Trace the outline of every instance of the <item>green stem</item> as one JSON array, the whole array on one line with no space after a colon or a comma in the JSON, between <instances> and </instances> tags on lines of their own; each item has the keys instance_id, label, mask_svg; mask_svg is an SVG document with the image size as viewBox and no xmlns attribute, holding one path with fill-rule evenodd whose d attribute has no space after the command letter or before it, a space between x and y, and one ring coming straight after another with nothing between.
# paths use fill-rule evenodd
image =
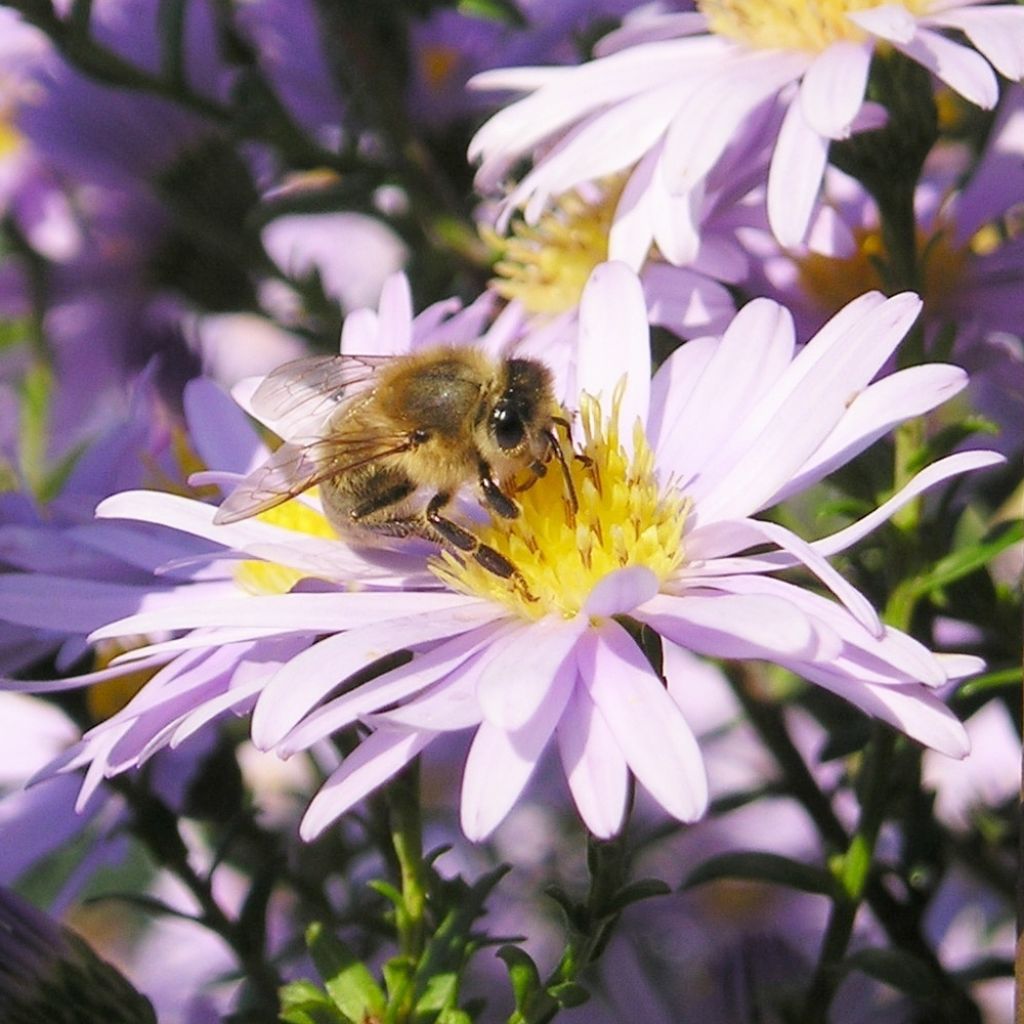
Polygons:
<instances>
[{"instance_id":1,"label":"green stem","mask_svg":"<svg viewBox=\"0 0 1024 1024\"><path fill-rule=\"evenodd\" d=\"M601 956L620 917L620 912L608 909L610 903L626 882L629 863L624 829L613 840L603 841L588 837L588 862L590 869L590 886L585 904L577 906L570 922L570 939L558 963L525 1013L515 1012L508 1018L508 1024L548 1024L564 1007L552 992L560 987L575 984L581 973Z\"/></svg>"},{"instance_id":2,"label":"green stem","mask_svg":"<svg viewBox=\"0 0 1024 1024\"><path fill-rule=\"evenodd\" d=\"M422 848L422 827L419 798L419 764L415 762L399 776L387 790L392 845L398 862L403 905L398 915L397 928L400 953L417 962L423 953L425 937L425 917L427 897L425 867Z\"/></svg>"}]
</instances>

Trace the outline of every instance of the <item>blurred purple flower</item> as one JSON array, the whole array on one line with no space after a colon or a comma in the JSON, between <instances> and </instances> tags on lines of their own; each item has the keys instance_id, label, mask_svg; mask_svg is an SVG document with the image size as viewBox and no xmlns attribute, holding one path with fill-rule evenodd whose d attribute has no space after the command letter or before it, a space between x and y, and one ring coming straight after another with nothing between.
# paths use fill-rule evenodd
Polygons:
<instances>
[{"instance_id":1,"label":"blurred purple flower","mask_svg":"<svg viewBox=\"0 0 1024 1024\"><path fill-rule=\"evenodd\" d=\"M1024 88L1008 89L982 154L965 180L965 160L940 150L926 166L914 196L920 252L924 326L933 345L943 329L955 328L954 358L972 374L968 397L975 408L994 419L1003 429L997 446L1009 453L1024 444L1024 275L1021 270L1024 240L1016 222L1024 192ZM750 251L753 274L747 287L785 303L795 313L801 336L807 336L843 303L867 288L881 286L876 260L884 251L876 204L859 184L831 167L824 178L824 205L812 225L806 245L782 250L768 232L745 226L738 231Z\"/></svg>"}]
</instances>

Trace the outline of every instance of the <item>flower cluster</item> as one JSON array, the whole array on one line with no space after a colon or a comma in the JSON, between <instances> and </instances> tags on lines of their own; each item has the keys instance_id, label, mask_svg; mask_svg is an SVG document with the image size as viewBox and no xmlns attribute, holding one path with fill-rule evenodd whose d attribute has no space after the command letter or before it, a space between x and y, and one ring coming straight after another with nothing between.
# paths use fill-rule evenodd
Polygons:
<instances>
[{"instance_id":1,"label":"flower cluster","mask_svg":"<svg viewBox=\"0 0 1024 1024\"><path fill-rule=\"evenodd\" d=\"M956 914L980 892L1006 896L1006 790L992 782L1014 741L1006 719L1018 609L1023 382L1022 278L1024 7L976 0L716 0L654 5L617 1L464 5L426 14L417 5L127 0L64 3L0 3L0 659L5 723L22 722L24 753L0 761L0 884L30 886L74 847L77 865L44 886L56 911L72 903L102 863L145 854L161 871L138 886L143 900L167 909L224 940L244 980L233 992L206 962L182 966L197 990L165 996L183 1021L248 1007L287 1019L470 1022L463 976L500 873L482 871L492 853L571 875L585 834L592 891L582 904L560 896L574 935L547 979L522 948L506 947L516 1021L548 1020L579 997L579 979L629 905L661 890L629 879L631 856L699 885L782 883L799 896L733 915L682 983L654 976L684 955L662 931L702 934L729 916L729 891L681 898L647 918L630 908L594 1020L624 1013L620 988L652 981L647 1016L824 1021L847 977L874 1014L978 1020L980 966L963 953L983 931ZM304 937L326 987L310 983L296 928L308 919L363 928L350 950L314 927ZM512 932L546 929L533 896L523 891L498 914ZM397 908L382 931L354 884L391 872L377 887ZM743 973L740 1010L686 992ZM124 957L130 978L165 1009L144 958ZM421 850L424 828L460 862L448 874ZM398 947L379 986L370 967L386 932ZM752 938L770 915L765 962L746 971Z\"/></svg>"}]
</instances>

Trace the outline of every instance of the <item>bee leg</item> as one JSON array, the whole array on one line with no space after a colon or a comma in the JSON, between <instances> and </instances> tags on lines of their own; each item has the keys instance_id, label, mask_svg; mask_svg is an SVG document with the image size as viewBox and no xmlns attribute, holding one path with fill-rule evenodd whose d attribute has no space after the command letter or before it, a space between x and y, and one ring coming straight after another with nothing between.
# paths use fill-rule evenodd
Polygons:
<instances>
[{"instance_id":1,"label":"bee leg","mask_svg":"<svg viewBox=\"0 0 1024 1024\"><path fill-rule=\"evenodd\" d=\"M482 543L469 531L442 515L442 511L450 500L450 494L440 493L430 500L425 511L425 518L434 532L444 541L460 551L472 555L481 566L495 575L505 579L521 578L519 572L511 562L490 546Z\"/></svg>"},{"instance_id":2,"label":"bee leg","mask_svg":"<svg viewBox=\"0 0 1024 1024\"><path fill-rule=\"evenodd\" d=\"M513 519L519 517L519 508L501 489L499 485L493 478L491 467L485 462L481 460L478 467L480 488L486 502L497 514L507 519Z\"/></svg>"}]
</instances>

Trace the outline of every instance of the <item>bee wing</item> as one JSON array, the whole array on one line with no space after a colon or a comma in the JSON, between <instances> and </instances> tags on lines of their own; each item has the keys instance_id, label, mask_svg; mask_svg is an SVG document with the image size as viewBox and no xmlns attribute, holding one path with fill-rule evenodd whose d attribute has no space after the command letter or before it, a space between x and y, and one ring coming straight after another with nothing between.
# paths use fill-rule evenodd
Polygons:
<instances>
[{"instance_id":1,"label":"bee wing","mask_svg":"<svg viewBox=\"0 0 1024 1024\"><path fill-rule=\"evenodd\" d=\"M383 458L409 450L413 445L407 434L383 435L382 434L321 439L304 445L284 443L260 466L247 476L219 507L212 521L218 525L234 523L269 510L291 499L329 477L346 473Z\"/></svg>"},{"instance_id":2,"label":"bee wing","mask_svg":"<svg viewBox=\"0 0 1024 1024\"><path fill-rule=\"evenodd\" d=\"M371 381L379 367L393 357L381 356L361 356L344 354L310 356L291 361L272 371L258 386L252 396L252 407L259 416L268 420L277 420L286 417L291 420L314 423L322 422L343 400L362 390L361 386Z\"/></svg>"}]
</instances>

